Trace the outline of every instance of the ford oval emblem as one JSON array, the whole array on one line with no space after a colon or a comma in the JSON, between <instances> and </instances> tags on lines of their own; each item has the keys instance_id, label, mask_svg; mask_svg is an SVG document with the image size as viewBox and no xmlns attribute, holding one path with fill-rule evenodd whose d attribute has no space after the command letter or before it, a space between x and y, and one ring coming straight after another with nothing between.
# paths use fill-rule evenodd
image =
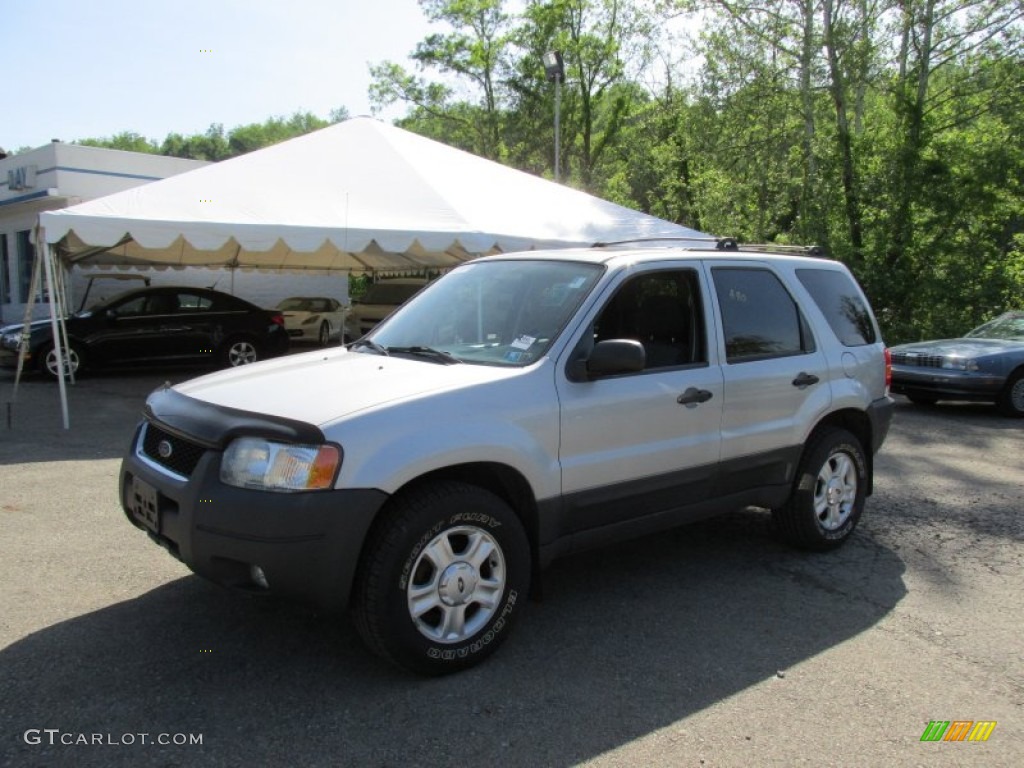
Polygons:
<instances>
[{"instance_id":1,"label":"ford oval emblem","mask_svg":"<svg viewBox=\"0 0 1024 768\"><path fill-rule=\"evenodd\" d=\"M160 457L164 459L169 459L173 452L173 446L168 440L161 440L157 446L157 452Z\"/></svg>"}]
</instances>

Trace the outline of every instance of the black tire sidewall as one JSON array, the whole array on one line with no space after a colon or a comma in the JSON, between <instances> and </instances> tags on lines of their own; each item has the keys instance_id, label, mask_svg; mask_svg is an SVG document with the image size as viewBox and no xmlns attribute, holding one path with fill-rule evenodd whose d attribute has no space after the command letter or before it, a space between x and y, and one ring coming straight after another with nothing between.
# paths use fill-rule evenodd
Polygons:
<instances>
[{"instance_id":1,"label":"black tire sidewall","mask_svg":"<svg viewBox=\"0 0 1024 768\"><path fill-rule=\"evenodd\" d=\"M386 555L380 562L380 616L381 642L386 655L401 666L421 674L434 675L446 674L473 666L489 656L507 636L527 597L530 574L530 559L527 539L518 518L506 504L486 490L459 484L448 484L428 496L421 496L415 510L407 514ZM421 633L412 620L407 607L407 586L417 559L430 542L445 530L466 526L481 529L498 543L505 563L506 579L503 594L491 618L476 634L461 643L444 644L431 640Z\"/></svg>"},{"instance_id":2,"label":"black tire sidewall","mask_svg":"<svg viewBox=\"0 0 1024 768\"><path fill-rule=\"evenodd\" d=\"M867 464L863 448L853 435L843 429L830 429L819 435L801 463L792 499L785 513L789 517L788 526L796 535L797 543L816 549L829 549L841 544L850 536L857 525L866 501L867 473ZM826 530L818 519L814 509L814 495L818 474L828 460L838 453L843 453L853 461L857 472L857 493L851 513L840 527L834 530Z\"/></svg>"},{"instance_id":3,"label":"black tire sidewall","mask_svg":"<svg viewBox=\"0 0 1024 768\"><path fill-rule=\"evenodd\" d=\"M1001 392L997 401L997 406L1002 415L1014 418L1024 418L1024 411L1019 410L1014 407L1012 399L1012 391L1017 382L1024 376L1024 373L1018 372L1008 378Z\"/></svg>"},{"instance_id":4,"label":"black tire sidewall","mask_svg":"<svg viewBox=\"0 0 1024 768\"><path fill-rule=\"evenodd\" d=\"M330 325L326 321L321 323L318 333L318 343L323 347L328 345L330 341Z\"/></svg>"}]
</instances>

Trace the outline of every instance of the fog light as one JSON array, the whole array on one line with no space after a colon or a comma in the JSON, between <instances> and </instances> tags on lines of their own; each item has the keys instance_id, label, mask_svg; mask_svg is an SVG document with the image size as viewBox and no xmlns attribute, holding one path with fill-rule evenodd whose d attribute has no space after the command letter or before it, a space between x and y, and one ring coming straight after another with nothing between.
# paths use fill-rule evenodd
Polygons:
<instances>
[{"instance_id":1,"label":"fog light","mask_svg":"<svg viewBox=\"0 0 1024 768\"><path fill-rule=\"evenodd\" d=\"M263 570L260 566L254 565L250 565L250 578L256 585L264 589L269 589L269 583Z\"/></svg>"}]
</instances>

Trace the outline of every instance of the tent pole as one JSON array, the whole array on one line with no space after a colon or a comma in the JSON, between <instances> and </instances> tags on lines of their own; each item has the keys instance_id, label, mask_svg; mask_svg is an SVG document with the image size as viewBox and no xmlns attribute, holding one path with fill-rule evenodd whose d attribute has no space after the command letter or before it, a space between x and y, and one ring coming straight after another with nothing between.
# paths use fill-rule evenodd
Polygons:
<instances>
[{"instance_id":1,"label":"tent pole","mask_svg":"<svg viewBox=\"0 0 1024 768\"><path fill-rule=\"evenodd\" d=\"M36 296L39 292L40 284L40 263L38 258L33 258L33 264L28 293L23 314L21 342L18 351L18 357L12 396L8 406L8 424L10 428L10 404L16 402L21 376L24 369L24 363L29 347L29 338L32 320L33 308Z\"/></svg>"},{"instance_id":2,"label":"tent pole","mask_svg":"<svg viewBox=\"0 0 1024 768\"><path fill-rule=\"evenodd\" d=\"M44 231L41 225L37 224L36 231L36 237L37 257L43 258L48 292L50 315L51 330L56 356L57 367L59 372L58 379L62 410L63 426L65 430L70 428L64 363L65 357L64 341L61 336L57 313L57 305L61 304L60 297L55 289L52 259L52 253L46 240Z\"/></svg>"}]
</instances>

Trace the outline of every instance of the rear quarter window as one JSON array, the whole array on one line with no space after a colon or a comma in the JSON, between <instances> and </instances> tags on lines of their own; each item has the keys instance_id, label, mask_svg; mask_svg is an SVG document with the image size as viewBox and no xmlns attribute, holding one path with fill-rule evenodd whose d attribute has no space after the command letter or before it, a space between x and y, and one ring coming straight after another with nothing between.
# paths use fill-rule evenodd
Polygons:
<instances>
[{"instance_id":1,"label":"rear quarter window","mask_svg":"<svg viewBox=\"0 0 1024 768\"><path fill-rule=\"evenodd\" d=\"M861 297L861 294L851 276L844 272L825 269L808 269L796 269L797 277L810 294L831 328L843 345L848 347L861 346L874 343L877 338L870 310Z\"/></svg>"},{"instance_id":2,"label":"rear quarter window","mask_svg":"<svg viewBox=\"0 0 1024 768\"><path fill-rule=\"evenodd\" d=\"M734 363L809 353L816 349L813 337L797 305L776 275L768 270L760 268L732 267L714 267L712 271L722 319L727 362Z\"/></svg>"}]
</instances>

